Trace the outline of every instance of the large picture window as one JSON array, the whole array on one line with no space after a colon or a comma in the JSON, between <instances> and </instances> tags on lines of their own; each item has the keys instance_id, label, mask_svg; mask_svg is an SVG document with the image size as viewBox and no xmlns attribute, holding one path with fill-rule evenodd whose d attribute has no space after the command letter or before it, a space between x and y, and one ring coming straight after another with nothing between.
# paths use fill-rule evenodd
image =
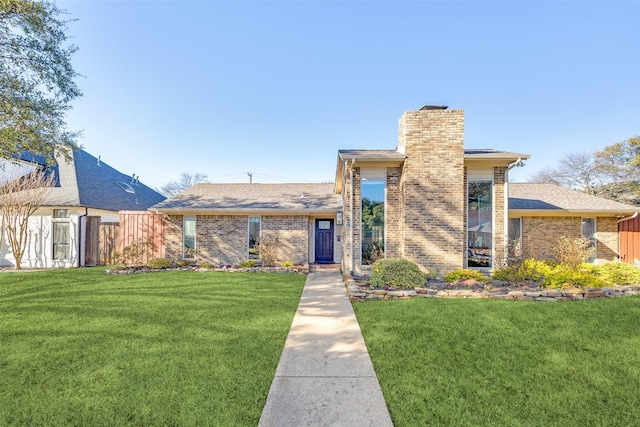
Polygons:
<instances>
[{"instance_id":1,"label":"large picture window","mask_svg":"<svg viewBox=\"0 0 640 427\"><path fill-rule=\"evenodd\" d=\"M195 259L196 253L196 216L184 216L183 233L183 259Z\"/></svg>"},{"instance_id":2,"label":"large picture window","mask_svg":"<svg viewBox=\"0 0 640 427\"><path fill-rule=\"evenodd\" d=\"M493 221L492 202L492 180L470 180L468 184L468 234L467 263L469 267L484 267L488 268L492 267L492 244L493 238L492 225Z\"/></svg>"},{"instance_id":3,"label":"large picture window","mask_svg":"<svg viewBox=\"0 0 640 427\"><path fill-rule=\"evenodd\" d=\"M70 234L69 209L54 209L53 213L52 234L53 245L52 252L52 258L55 260L66 260L70 259Z\"/></svg>"},{"instance_id":4,"label":"large picture window","mask_svg":"<svg viewBox=\"0 0 640 427\"><path fill-rule=\"evenodd\" d=\"M248 259L256 260L260 260L260 254L259 245L261 230L261 217L249 217L248 245Z\"/></svg>"},{"instance_id":5,"label":"large picture window","mask_svg":"<svg viewBox=\"0 0 640 427\"><path fill-rule=\"evenodd\" d=\"M384 235L385 223L385 180L381 179L362 179L361 184L361 234L362 238L361 247L361 265L370 265L378 259L384 258L384 249L385 239Z\"/></svg>"}]
</instances>

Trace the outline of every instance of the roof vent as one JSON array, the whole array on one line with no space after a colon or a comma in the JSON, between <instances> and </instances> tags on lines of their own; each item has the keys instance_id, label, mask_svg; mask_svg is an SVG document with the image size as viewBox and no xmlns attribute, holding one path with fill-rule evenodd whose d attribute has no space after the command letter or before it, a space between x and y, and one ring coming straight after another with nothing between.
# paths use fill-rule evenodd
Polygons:
<instances>
[{"instance_id":1,"label":"roof vent","mask_svg":"<svg viewBox=\"0 0 640 427\"><path fill-rule=\"evenodd\" d=\"M447 106L428 105L424 105L419 109L422 110L445 110L449 107Z\"/></svg>"}]
</instances>

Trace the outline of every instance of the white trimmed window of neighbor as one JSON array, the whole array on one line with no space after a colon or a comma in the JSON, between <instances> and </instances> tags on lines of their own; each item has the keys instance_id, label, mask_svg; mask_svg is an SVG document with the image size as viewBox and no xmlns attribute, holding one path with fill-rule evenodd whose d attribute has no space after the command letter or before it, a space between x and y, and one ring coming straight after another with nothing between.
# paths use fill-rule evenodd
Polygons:
<instances>
[{"instance_id":1,"label":"white trimmed window of neighbor","mask_svg":"<svg viewBox=\"0 0 640 427\"><path fill-rule=\"evenodd\" d=\"M183 223L183 259L195 259L196 251L196 216L184 216Z\"/></svg>"},{"instance_id":2,"label":"white trimmed window of neighbor","mask_svg":"<svg viewBox=\"0 0 640 427\"><path fill-rule=\"evenodd\" d=\"M52 259L57 260L66 260L70 259L70 228L69 209L53 209L52 226Z\"/></svg>"},{"instance_id":3,"label":"white trimmed window of neighbor","mask_svg":"<svg viewBox=\"0 0 640 427\"><path fill-rule=\"evenodd\" d=\"M508 238L507 251L508 257L512 259L516 258L520 258L522 255L522 221L520 217L513 218L508 218Z\"/></svg>"},{"instance_id":4,"label":"white trimmed window of neighbor","mask_svg":"<svg viewBox=\"0 0 640 427\"><path fill-rule=\"evenodd\" d=\"M385 212L386 190L386 169L363 169L360 174L361 180L361 246L360 250L361 260L361 265L370 265L377 260L385 257Z\"/></svg>"},{"instance_id":5,"label":"white trimmed window of neighbor","mask_svg":"<svg viewBox=\"0 0 640 427\"><path fill-rule=\"evenodd\" d=\"M260 260L260 254L259 245L261 233L261 217L257 216L253 217L249 217L248 224L248 260Z\"/></svg>"},{"instance_id":6,"label":"white trimmed window of neighbor","mask_svg":"<svg viewBox=\"0 0 640 427\"><path fill-rule=\"evenodd\" d=\"M586 238L590 241L590 245L594 250L593 256L586 260L589 264L595 262L596 256L596 218L582 218L581 224L582 236Z\"/></svg>"}]
</instances>

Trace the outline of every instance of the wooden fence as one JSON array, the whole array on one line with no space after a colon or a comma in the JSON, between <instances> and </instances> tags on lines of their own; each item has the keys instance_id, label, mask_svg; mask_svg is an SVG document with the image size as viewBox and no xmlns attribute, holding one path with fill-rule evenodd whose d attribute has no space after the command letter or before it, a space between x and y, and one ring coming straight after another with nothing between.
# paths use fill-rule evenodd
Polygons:
<instances>
[{"instance_id":1,"label":"wooden fence","mask_svg":"<svg viewBox=\"0 0 640 427\"><path fill-rule=\"evenodd\" d=\"M145 211L120 211L120 218L118 251L122 251L124 248L133 244L139 244L148 245L148 250L142 258L142 262L145 263L154 258L165 258L165 240L164 236L165 224L163 215Z\"/></svg>"},{"instance_id":2,"label":"wooden fence","mask_svg":"<svg viewBox=\"0 0 640 427\"><path fill-rule=\"evenodd\" d=\"M619 222L618 226L619 236L619 248L620 260L629 263L633 263L637 260L640 260L640 216Z\"/></svg>"},{"instance_id":3,"label":"wooden fence","mask_svg":"<svg viewBox=\"0 0 640 427\"><path fill-rule=\"evenodd\" d=\"M86 216L85 249L84 266L109 265L114 263L114 255L117 249L119 223L102 223L100 216Z\"/></svg>"}]
</instances>

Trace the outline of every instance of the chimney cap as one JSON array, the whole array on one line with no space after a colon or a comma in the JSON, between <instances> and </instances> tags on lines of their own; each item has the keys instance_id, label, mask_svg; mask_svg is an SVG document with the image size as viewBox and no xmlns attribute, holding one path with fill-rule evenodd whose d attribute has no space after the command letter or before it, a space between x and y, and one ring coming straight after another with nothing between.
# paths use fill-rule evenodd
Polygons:
<instances>
[{"instance_id":1,"label":"chimney cap","mask_svg":"<svg viewBox=\"0 0 640 427\"><path fill-rule=\"evenodd\" d=\"M445 110L449 107L447 106L428 105L424 105L419 109L422 110Z\"/></svg>"}]
</instances>

